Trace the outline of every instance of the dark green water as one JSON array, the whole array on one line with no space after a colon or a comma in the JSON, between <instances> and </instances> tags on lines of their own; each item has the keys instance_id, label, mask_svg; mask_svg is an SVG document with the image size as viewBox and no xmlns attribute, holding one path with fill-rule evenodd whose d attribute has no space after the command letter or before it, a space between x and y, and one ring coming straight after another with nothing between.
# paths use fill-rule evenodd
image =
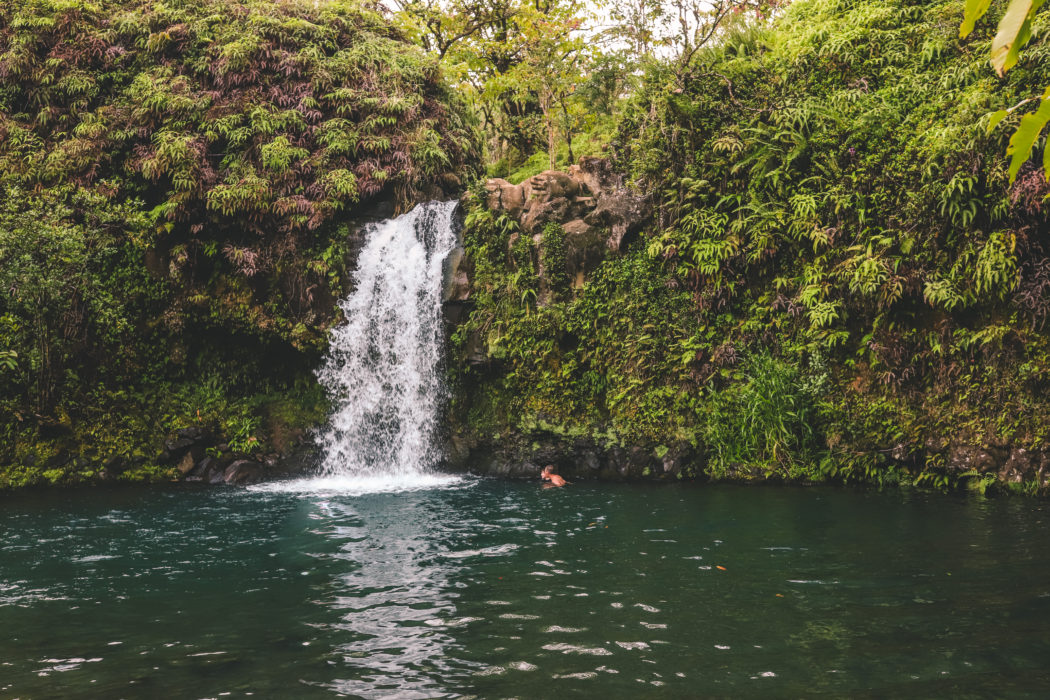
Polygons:
<instances>
[{"instance_id":1,"label":"dark green water","mask_svg":"<svg viewBox=\"0 0 1050 700\"><path fill-rule=\"evenodd\" d=\"M0 498L0 698L90 697L519 697L966 697L1043 696L1050 687L1050 544L1047 503L1018 499L983 500L935 495L769 487L577 485L544 491L535 484L480 481L426 491L364 495L180 489L18 493Z\"/></svg>"}]
</instances>

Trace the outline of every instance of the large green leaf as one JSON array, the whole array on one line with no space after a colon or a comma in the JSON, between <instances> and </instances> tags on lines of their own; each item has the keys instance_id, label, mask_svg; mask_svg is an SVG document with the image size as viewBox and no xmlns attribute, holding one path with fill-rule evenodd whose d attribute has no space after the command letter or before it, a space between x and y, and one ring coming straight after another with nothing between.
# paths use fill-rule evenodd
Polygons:
<instances>
[{"instance_id":1,"label":"large green leaf","mask_svg":"<svg viewBox=\"0 0 1050 700\"><path fill-rule=\"evenodd\" d=\"M992 113L987 128L987 133L991 133L999 123L1009 115L1010 111L1005 109L1002 109Z\"/></svg>"},{"instance_id":2,"label":"large green leaf","mask_svg":"<svg viewBox=\"0 0 1050 700\"><path fill-rule=\"evenodd\" d=\"M967 0L963 21L960 27L960 38L966 38L973 30L977 21L986 13L991 3L991 0Z\"/></svg>"},{"instance_id":3,"label":"large green leaf","mask_svg":"<svg viewBox=\"0 0 1050 700\"><path fill-rule=\"evenodd\" d=\"M1011 162L1009 168L1009 174L1011 182L1015 179L1020 167L1028 160L1035 143L1044 127L1050 119L1050 99L1043 99L1036 111L1023 116L1017 129L1011 138L1007 150L1007 155L1011 156ZM1046 161L1046 155L1044 151L1044 165Z\"/></svg>"},{"instance_id":4,"label":"large green leaf","mask_svg":"<svg viewBox=\"0 0 1050 700\"><path fill-rule=\"evenodd\" d=\"M1017 63L1019 52L1031 37L1031 23L1033 15L1044 4L1046 0L1011 0L999 24L997 33L993 40L991 50L991 64L1000 77Z\"/></svg>"}]
</instances>

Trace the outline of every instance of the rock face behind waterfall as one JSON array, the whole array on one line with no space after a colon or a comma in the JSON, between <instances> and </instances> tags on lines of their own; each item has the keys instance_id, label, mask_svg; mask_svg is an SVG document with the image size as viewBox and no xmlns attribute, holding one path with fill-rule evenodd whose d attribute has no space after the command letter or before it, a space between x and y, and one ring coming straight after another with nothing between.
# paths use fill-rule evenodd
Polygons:
<instances>
[{"instance_id":1,"label":"rock face behind waterfall","mask_svg":"<svg viewBox=\"0 0 1050 700\"><path fill-rule=\"evenodd\" d=\"M317 432L315 441L298 434L285 454L245 453L220 442L212 432L199 428L180 429L166 443L158 462L172 466L185 481L239 486L320 469L328 476L407 479L423 474L437 463L441 446L437 436L438 411L446 396L441 367L446 332L442 320L442 301L469 298L468 262L457 240L456 201L424 203L398 218L374 219L361 228L353 291L339 303L345 322L332 331L330 349L317 375L334 408L328 424ZM126 465L113 464L110 476L116 477Z\"/></svg>"}]
</instances>

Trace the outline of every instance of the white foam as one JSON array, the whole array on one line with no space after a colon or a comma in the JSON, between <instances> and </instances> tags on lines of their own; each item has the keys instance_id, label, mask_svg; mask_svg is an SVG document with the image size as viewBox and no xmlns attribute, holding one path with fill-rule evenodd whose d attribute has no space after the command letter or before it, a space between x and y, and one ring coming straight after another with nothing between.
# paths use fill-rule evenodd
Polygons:
<instances>
[{"instance_id":1,"label":"white foam","mask_svg":"<svg viewBox=\"0 0 1050 700\"><path fill-rule=\"evenodd\" d=\"M613 654L607 649L600 647L591 647L591 648L565 643L553 643L542 646L542 649L550 651L559 651L564 654L576 654L596 656L608 656Z\"/></svg>"},{"instance_id":2,"label":"white foam","mask_svg":"<svg viewBox=\"0 0 1050 700\"><path fill-rule=\"evenodd\" d=\"M325 476L284 481L268 482L247 487L251 490L270 493L291 493L309 495L348 495L352 496L385 493L398 493L468 487L476 482L457 476L433 473L405 473L383 474L370 473L361 475Z\"/></svg>"}]
</instances>

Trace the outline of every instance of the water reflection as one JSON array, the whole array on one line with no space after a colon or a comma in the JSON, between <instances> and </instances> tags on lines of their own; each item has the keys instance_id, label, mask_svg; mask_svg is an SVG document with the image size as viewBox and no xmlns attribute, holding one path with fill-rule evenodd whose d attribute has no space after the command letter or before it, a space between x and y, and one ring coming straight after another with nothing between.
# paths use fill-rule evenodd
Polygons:
<instances>
[{"instance_id":1,"label":"water reflection","mask_svg":"<svg viewBox=\"0 0 1050 700\"><path fill-rule=\"evenodd\" d=\"M880 696L1035 695L1050 684L1044 661L1050 650L1050 538L1046 503L1019 499L991 501L918 494L883 494L822 489L655 488L582 484L543 492L532 484L465 482L451 487L390 493L340 493L335 489L106 492L21 497L0 507L0 696L11 697L135 697L249 695L264 697L549 697L555 694L616 697Z\"/></svg>"},{"instance_id":2,"label":"water reflection","mask_svg":"<svg viewBox=\"0 0 1050 700\"><path fill-rule=\"evenodd\" d=\"M315 520L314 533L339 546L328 556L334 575L329 593L316 603L326 607L333 621L325 625L345 640L333 649L339 676L325 685L335 691L365 698L391 697L418 698L447 695L440 679L454 675L451 648L456 641L446 630L446 620L456 621L455 589L451 580L458 558L471 553L449 550L445 540L434 535L443 531L445 522L457 516L430 496L410 493L377 495L369 499L327 498L316 502L312 516Z\"/></svg>"}]
</instances>

